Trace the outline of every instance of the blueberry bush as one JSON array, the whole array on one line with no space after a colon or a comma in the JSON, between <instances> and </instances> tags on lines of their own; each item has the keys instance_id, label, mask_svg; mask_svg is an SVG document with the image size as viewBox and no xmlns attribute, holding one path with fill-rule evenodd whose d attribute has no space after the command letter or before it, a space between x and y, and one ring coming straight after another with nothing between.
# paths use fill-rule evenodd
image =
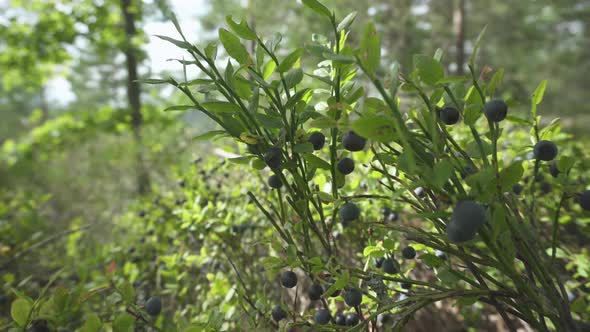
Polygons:
<instances>
[{"instance_id":1,"label":"blueberry bush","mask_svg":"<svg viewBox=\"0 0 590 332\"><path fill-rule=\"evenodd\" d=\"M332 36L313 35L310 43L293 51L281 48L282 35L260 36L251 25L227 16L227 28L219 28L218 41L202 47L187 41L177 20L172 19L179 36L159 36L187 53L179 62L185 77L144 79L145 84L169 84L185 95L185 103L167 107L166 112L197 110L220 127L194 138L223 146L223 159L211 156L194 160L190 167L172 169L179 181L135 202L131 209L119 216L114 244L97 248L92 260L74 250L81 237L71 238L71 259L101 268L83 273L60 269L35 292L12 275L4 275L2 310L10 313L4 326L15 331L139 331L408 331L425 310L453 307L462 327L477 331L491 330L489 316L496 316L508 332L527 327L537 331L588 331L590 314L588 290L590 269L586 233L590 207L587 148L562 131L558 121L546 122L537 114L548 82L540 82L528 101L526 113L512 111L526 106L501 96L503 70L489 74L477 58L479 45L485 42L485 28L475 41L466 76L447 76L441 63L444 52L414 55L413 68L381 67L380 37L371 23L358 34L352 29L356 13L340 18L317 0L302 0L303 6L332 27ZM3 208L15 197L3 195ZM354 49L347 41L353 37L359 41Z\"/></svg>"}]
</instances>

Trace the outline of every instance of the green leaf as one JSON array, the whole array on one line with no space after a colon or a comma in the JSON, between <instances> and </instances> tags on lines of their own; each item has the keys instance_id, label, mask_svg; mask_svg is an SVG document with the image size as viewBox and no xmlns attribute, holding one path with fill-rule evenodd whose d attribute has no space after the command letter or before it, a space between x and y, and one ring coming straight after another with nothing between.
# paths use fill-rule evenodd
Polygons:
<instances>
[{"instance_id":1,"label":"green leaf","mask_svg":"<svg viewBox=\"0 0 590 332\"><path fill-rule=\"evenodd\" d=\"M453 174L454 168L452 164L448 160L444 159L436 164L433 168L432 181L434 185L438 188L442 188L447 182Z\"/></svg>"},{"instance_id":2,"label":"green leaf","mask_svg":"<svg viewBox=\"0 0 590 332\"><path fill-rule=\"evenodd\" d=\"M285 82L287 86L287 89L290 89L294 87L300 83L303 79L304 73L303 75L303 70L300 68L295 68L297 69L290 70L285 77Z\"/></svg>"},{"instance_id":3,"label":"green leaf","mask_svg":"<svg viewBox=\"0 0 590 332\"><path fill-rule=\"evenodd\" d=\"M539 105L542 102L547 84L547 80L542 80L536 88L532 95L532 101L535 105Z\"/></svg>"},{"instance_id":4,"label":"green leaf","mask_svg":"<svg viewBox=\"0 0 590 332\"><path fill-rule=\"evenodd\" d=\"M356 59L353 56L349 55L339 54L335 54L330 52L326 52L321 55L327 60L328 60L332 61L335 65L350 64L355 63Z\"/></svg>"},{"instance_id":5,"label":"green leaf","mask_svg":"<svg viewBox=\"0 0 590 332\"><path fill-rule=\"evenodd\" d=\"M287 109L294 107L298 102L302 100L306 101L307 98L310 97L313 92L311 89L306 88L298 91L293 95L292 95L290 99L286 102L285 107Z\"/></svg>"},{"instance_id":6,"label":"green leaf","mask_svg":"<svg viewBox=\"0 0 590 332\"><path fill-rule=\"evenodd\" d=\"M123 284L119 287L119 291L124 301L129 304L135 302L134 298L135 296L135 291L133 287L130 282L126 281L122 283Z\"/></svg>"},{"instance_id":7,"label":"green leaf","mask_svg":"<svg viewBox=\"0 0 590 332\"><path fill-rule=\"evenodd\" d=\"M193 140L196 141L204 141L209 140L217 136L223 135L227 133L223 130L213 130L215 131L210 131L200 135L193 137Z\"/></svg>"},{"instance_id":8,"label":"green leaf","mask_svg":"<svg viewBox=\"0 0 590 332\"><path fill-rule=\"evenodd\" d=\"M302 154L305 153L310 153L314 151L313 146L311 143L308 142L304 143L296 144L293 148L293 152Z\"/></svg>"},{"instance_id":9,"label":"green leaf","mask_svg":"<svg viewBox=\"0 0 590 332\"><path fill-rule=\"evenodd\" d=\"M503 192L511 191L512 187L518 183L522 177L524 173L523 167L521 163L514 163L509 166L503 169L499 174L500 178L500 184Z\"/></svg>"},{"instance_id":10,"label":"green leaf","mask_svg":"<svg viewBox=\"0 0 590 332\"><path fill-rule=\"evenodd\" d=\"M360 135L366 138L385 143L393 141L397 137L395 133L395 126L392 119L381 115L368 115L360 118L352 123L352 129Z\"/></svg>"},{"instance_id":11,"label":"green leaf","mask_svg":"<svg viewBox=\"0 0 590 332\"><path fill-rule=\"evenodd\" d=\"M79 332L98 332L100 331L102 327L102 323L100 319L97 315L93 314L89 314L91 315L87 316L86 320L84 324L80 329Z\"/></svg>"},{"instance_id":12,"label":"green leaf","mask_svg":"<svg viewBox=\"0 0 590 332\"><path fill-rule=\"evenodd\" d=\"M164 109L164 112L173 111L184 111L192 109L195 109L196 107L192 105L173 105L175 106L166 107L168 108Z\"/></svg>"},{"instance_id":13,"label":"green leaf","mask_svg":"<svg viewBox=\"0 0 590 332\"><path fill-rule=\"evenodd\" d=\"M459 277L450 272L448 268L444 268L437 271L437 276L440 281L445 285L449 286L453 286L457 284L460 280Z\"/></svg>"},{"instance_id":14,"label":"green leaf","mask_svg":"<svg viewBox=\"0 0 590 332\"><path fill-rule=\"evenodd\" d=\"M257 36L255 32L251 30L251 29L248 25L243 19L239 24L233 21L231 14L230 16L226 16L226 21L228 24L231 30L235 33L240 37L244 39L251 40L256 40Z\"/></svg>"},{"instance_id":15,"label":"green leaf","mask_svg":"<svg viewBox=\"0 0 590 332\"><path fill-rule=\"evenodd\" d=\"M467 126L471 126L475 124L482 114L481 109L481 105L477 104L472 104L465 107L464 112L464 122Z\"/></svg>"},{"instance_id":16,"label":"green leaf","mask_svg":"<svg viewBox=\"0 0 590 332\"><path fill-rule=\"evenodd\" d=\"M302 3L319 14L330 18L332 17L332 14L328 8L317 0L302 0Z\"/></svg>"},{"instance_id":17,"label":"green leaf","mask_svg":"<svg viewBox=\"0 0 590 332\"><path fill-rule=\"evenodd\" d=\"M237 105L232 103L220 101L210 101L212 102L207 102L201 103L201 106L209 111L213 112L214 113L235 113L240 111L242 109Z\"/></svg>"},{"instance_id":18,"label":"green leaf","mask_svg":"<svg viewBox=\"0 0 590 332\"><path fill-rule=\"evenodd\" d=\"M168 79L149 78L145 79L138 79L137 82L147 84L167 84L172 82Z\"/></svg>"},{"instance_id":19,"label":"green leaf","mask_svg":"<svg viewBox=\"0 0 590 332\"><path fill-rule=\"evenodd\" d=\"M380 42L379 36L373 23L369 23L365 29L363 36L361 40L360 55L361 62L364 67L366 72L368 76L373 77L375 74L380 62L381 53Z\"/></svg>"},{"instance_id":20,"label":"green leaf","mask_svg":"<svg viewBox=\"0 0 590 332\"><path fill-rule=\"evenodd\" d=\"M496 89L498 85L502 81L504 73L504 69L502 68L501 68L493 75L490 81L486 87L486 94L489 96L494 96Z\"/></svg>"},{"instance_id":21,"label":"green leaf","mask_svg":"<svg viewBox=\"0 0 590 332\"><path fill-rule=\"evenodd\" d=\"M576 159L573 158L568 156L562 156L557 163L558 170L563 173L565 173L569 171L573 166L576 160Z\"/></svg>"},{"instance_id":22,"label":"green leaf","mask_svg":"<svg viewBox=\"0 0 590 332\"><path fill-rule=\"evenodd\" d=\"M218 44L213 42L211 43L209 43L205 48L205 55L209 58L213 60L215 60L217 56Z\"/></svg>"},{"instance_id":23,"label":"green leaf","mask_svg":"<svg viewBox=\"0 0 590 332\"><path fill-rule=\"evenodd\" d=\"M165 36L159 35L155 35L156 37L169 42L181 48L186 49L191 49L191 47L192 47L190 43L184 41L178 40Z\"/></svg>"},{"instance_id":24,"label":"green leaf","mask_svg":"<svg viewBox=\"0 0 590 332\"><path fill-rule=\"evenodd\" d=\"M443 265L444 264L444 260L440 258L433 254L428 253L420 256L419 255L419 259L423 261L427 266L434 267L438 267Z\"/></svg>"},{"instance_id":25,"label":"green leaf","mask_svg":"<svg viewBox=\"0 0 590 332\"><path fill-rule=\"evenodd\" d=\"M330 164L322 159L312 154L304 154L304 158L311 167L316 168L327 170L330 170L331 168Z\"/></svg>"},{"instance_id":26,"label":"green leaf","mask_svg":"<svg viewBox=\"0 0 590 332\"><path fill-rule=\"evenodd\" d=\"M127 313L122 313L114 320L112 325L113 331L114 332L133 332L134 330L135 318L129 314Z\"/></svg>"},{"instance_id":27,"label":"green leaf","mask_svg":"<svg viewBox=\"0 0 590 332\"><path fill-rule=\"evenodd\" d=\"M221 42L226 50L229 56L235 59L239 63L243 65L248 64L249 60L249 55L245 47L241 43L238 37L237 37L230 32L222 28L219 31L219 38Z\"/></svg>"},{"instance_id":28,"label":"green leaf","mask_svg":"<svg viewBox=\"0 0 590 332\"><path fill-rule=\"evenodd\" d=\"M287 55L285 58L279 65L277 69L278 73L283 73L288 71L295 66L298 62L300 58L303 53L304 48L300 48Z\"/></svg>"},{"instance_id":29,"label":"green leaf","mask_svg":"<svg viewBox=\"0 0 590 332\"><path fill-rule=\"evenodd\" d=\"M258 120L263 127L268 128L274 128L279 129L284 127L282 120L279 116L272 116L260 113L256 113L255 115L257 120Z\"/></svg>"},{"instance_id":30,"label":"green leaf","mask_svg":"<svg viewBox=\"0 0 590 332\"><path fill-rule=\"evenodd\" d=\"M390 70L391 80L389 90L390 94L394 99L400 86L399 77L400 64L396 61L392 63Z\"/></svg>"},{"instance_id":31,"label":"green leaf","mask_svg":"<svg viewBox=\"0 0 590 332\"><path fill-rule=\"evenodd\" d=\"M348 29L350 26L354 21L357 15L357 12L355 11L350 13L338 24L337 28L337 32Z\"/></svg>"},{"instance_id":32,"label":"green leaf","mask_svg":"<svg viewBox=\"0 0 590 332\"><path fill-rule=\"evenodd\" d=\"M67 290L65 288L61 287L57 287L54 293L53 297L53 301L54 309L57 313L61 313L65 309L69 299L69 294Z\"/></svg>"},{"instance_id":33,"label":"green leaf","mask_svg":"<svg viewBox=\"0 0 590 332\"><path fill-rule=\"evenodd\" d=\"M431 57L424 55L414 55L414 64L418 75L424 83L431 86L435 85L438 81L444 77L444 70L442 64Z\"/></svg>"},{"instance_id":34,"label":"green leaf","mask_svg":"<svg viewBox=\"0 0 590 332\"><path fill-rule=\"evenodd\" d=\"M474 48L470 60L470 65L473 69L475 63L475 59L476 59L480 44L487 29L487 25L486 25L479 34L475 42Z\"/></svg>"},{"instance_id":35,"label":"green leaf","mask_svg":"<svg viewBox=\"0 0 590 332\"><path fill-rule=\"evenodd\" d=\"M21 327L25 327L28 322L29 315L31 311L32 307L32 303L23 298L19 298L14 301L11 306L11 316L16 323Z\"/></svg>"},{"instance_id":36,"label":"green leaf","mask_svg":"<svg viewBox=\"0 0 590 332\"><path fill-rule=\"evenodd\" d=\"M266 80L271 77L276 68L276 64L273 60L269 60L266 64L263 69L263 79Z\"/></svg>"}]
</instances>

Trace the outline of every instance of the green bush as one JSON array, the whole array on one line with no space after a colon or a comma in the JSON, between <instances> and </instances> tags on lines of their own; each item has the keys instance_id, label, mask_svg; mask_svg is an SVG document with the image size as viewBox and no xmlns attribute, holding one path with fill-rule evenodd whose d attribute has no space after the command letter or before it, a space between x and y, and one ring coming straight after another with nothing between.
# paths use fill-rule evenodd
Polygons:
<instances>
[{"instance_id":1,"label":"green bush","mask_svg":"<svg viewBox=\"0 0 590 332\"><path fill-rule=\"evenodd\" d=\"M493 310L512 332L524 323L538 331L583 331L590 314L587 291L590 268L587 251L572 241L586 232L589 221L585 198L589 163L584 144L561 131L558 121L543 123L537 113L547 82L541 82L531 96L529 113L517 113L517 102L504 103L499 92L503 71L498 71L488 80L480 79L475 58L483 33L476 39L467 77L446 76L440 61L444 54L414 56L414 68L381 68L379 36L371 23L365 29L356 48L347 45L355 13L340 20L316 0L302 2L333 26L333 36L314 36L309 46L287 52L280 48L280 34L265 40L246 23L227 18L229 29L219 29L219 41L231 59L223 69L218 66L216 42L201 48L187 41L175 20L180 39L160 37L185 50L191 60L180 60L184 70L195 67L202 76L180 81L173 78L144 80L149 84L172 84L187 97L187 104L170 106L167 111L198 110L222 128L200 135L196 140L225 140L224 148L234 154L229 164L211 157L196 161L188 171L177 171L181 179L174 188L162 187L118 217L112 243L98 249L93 258L70 251L70 255L80 259L80 270L61 270L42 287L27 288L27 283L4 277L4 291L12 302L7 328L24 331L33 327L68 328L83 331L131 331L138 329L169 331L260 331L295 328L322 331L402 331L420 311L439 301L457 306L467 328L486 330L480 318ZM317 59L317 68L301 68L301 57ZM558 150L542 148L537 144L545 141L554 143ZM249 53L243 43L253 44L254 54ZM79 238L72 238L71 248L80 245Z\"/></svg>"}]
</instances>

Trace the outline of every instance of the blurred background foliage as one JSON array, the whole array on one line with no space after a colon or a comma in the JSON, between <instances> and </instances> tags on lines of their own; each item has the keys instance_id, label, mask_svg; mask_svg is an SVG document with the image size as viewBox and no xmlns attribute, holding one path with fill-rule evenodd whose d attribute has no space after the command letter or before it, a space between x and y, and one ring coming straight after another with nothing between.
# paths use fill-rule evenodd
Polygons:
<instances>
[{"instance_id":1,"label":"blurred background foliage","mask_svg":"<svg viewBox=\"0 0 590 332\"><path fill-rule=\"evenodd\" d=\"M196 44L203 45L215 38L227 15L246 19L262 36L283 33L283 49L288 50L310 42L312 32L329 34L329 26L297 1L269 0L203 0L199 1L165 0L140 1L132 0L5 0L0 2L0 251L5 286L34 274L33 282L43 286L49 272L64 265L104 269L103 262L120 258L129 248L118 247L117 243L146 230L145 224L138 224L137 215L158 196L168 197L160 215L165 219L174 216L164 207L176 205L185 191L178 192L178 181L188 174L196 175L201 170L192 161L205 156L208 167L217 169L213 147L191 139L212 128L213 124L198 113L162 113L166 105L178 104L182 97L168 87L139 85L135 79L162 76L172 71L165 60L174 57L172 48L152 34L175 35L173 27L167 19L173 11L180 15L183 27ZM473 40L486 24L487 32L480 51L479 66L495 71L503 67L506 73L500 92L520 112L528 112L527 101L538 82L546 78L549 82L540 113L547 119L559 116L566 131L583 140L587 140L590 106L586 99L590 81L590 0L489 1L477 0L324 0L325 4L336 11L337 18L357 10L357 27L374 20L382 39L383 69L396 60L405 68L412 68L412 54L433 54L438 47L445 51L443 62L449 75L460 75L465 72ZM92 231L49 243L29 251L31 246L65 230L77 231L83 225L92 225ZM174 239L178 234L172 228L160 232L189 247L200 238ZM190 204L217 209L214 197L200 205L204 197L191 197ZM163 261L174 259L165 247L156 247ZM225 296L228 285L217 285L214 296ZM216 183L198 190L197 195L208 196ZM211 253L201 251L198 257L182 258L201 262ZM348 38L353 47L358 43L361 29ZM23 258L16 261L6 261L22 252ZM216 172L215 181L230 176ZM238 197L244 193L239 191L227 195ZM126 266L126 276L135 267ZM86 278L79 268L77 278ZM225 221L226 215L214 217Z\"/></svg>"}]
</instances>

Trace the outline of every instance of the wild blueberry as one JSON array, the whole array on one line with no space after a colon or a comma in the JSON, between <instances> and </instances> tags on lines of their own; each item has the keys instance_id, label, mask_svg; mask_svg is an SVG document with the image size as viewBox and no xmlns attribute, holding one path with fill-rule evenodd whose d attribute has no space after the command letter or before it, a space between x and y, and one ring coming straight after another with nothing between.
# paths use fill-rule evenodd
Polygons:
<instances>
[{"instance_id":1,"label":"wild blueberry","mask_svg":"<svg viewBox=\"0 0 590 332\"><path fill-rule=\"evenodd\" d=\"M282 273L281 278L281 283L283 287L288 288L292 288L296 286L297 284L297 276L294 272L290 271L286 271Z\"/></svg>"},{"instance_id":2,"label":"wild blueberry","mask_svg":"<svg viewBox=\"0 0 590 332\"><path fill-rule=\"evenodd\" d=\"M402 288L408 290L412 288L412 284L408 282L403 282L400 284Z\"/></svg>"},{"instance_id":3,"label":"wild blueberry","mask_svg":"<svg viewBox=\"0 0 590 332\"><path fill-rule=\"evenodd\" d=\"M584 210L589 211L590 211L590 190L585 190L584 192L580 193L578 197L578 201L580 205Z\"/></svg>"},{"instance_id":4,"label":"wild blueberry","mask_svg":"<svg viewBox=\"0 0 590 332\"><path fill-rule=\"evenodd\" d=\"M331 318L331 315L329 311L325 309L320 309L315 313L314 318L315 323L320 325L324 325L329 323Z\"/></svg>"},{"instance_id":5,"label":"wild blueberry","mask_svg":"<svg viewBox=\"0 0 590 332\"><path fill-rule=\"evenodd\" d=\"M376 268L381 268L383 263L385 259L386 258L383 257L379 258L374 258L374 263Z\"/></svg>"},{"instance_id":6,"label":"wild blueberry","mask_svg":"<svg viewBox=\"0 0 590 332\"><path fill-rule=\"evenodd\" d=\"M280 305L276 305L272 308L271 315L274 321L278 322L282 320L287 318L287 314L282 308Z\"/></svg>"},{"instance_id":7,"label":"wild blueberry","mask_svg":"<svg viewBox=\"0 0 590 332\"><path fill-rule=\"evenodd\" d=\"M346 319L345 315L342 312L338 312L335 316L335 324L341 326L345 326L346 324Z\"/></svg>"},{"instance_id":8,"label":"wild blueberry","mask_svg":"<svg viewBox=\"0 0 590 332\"><path fill-rule=\"evenodd\" d=\"M355 166L354 161L350 158L343 158L338 162L337 167L338 171L343 174L347 175L353 172L355 168Z\"/></svg>"},{"instance_id":9,"label":"wild blueberry","mask_svg":"<svg viewBox=\"0 0 590 332\"><path fill-rule=\"evenodd\" d=\"M557 178L560 172L558 168L557 162L554 161L550 166L549 169L549 173L555 178Z\"/></svg>"},{"instance_id":10,"label":"wild blueberry","mask_svg":"<svg viewBox=\"0 0 590 332\"><path fill-rule=\"evenodd\" d=\"M270 176L268 180L268 184L271 188L278 189L282 187L282 183L281 179L278 175L274 174Z\"/></svg>"},{"instance_id":11,"label":"wild blueberry","mask_svg":"<svg viewBox=\"0 0 590 332\"><path fill-rule=\"evenodd\" d=\"M471 201L464 201L457 204L452 214L451 219L447 226L447 236L451 242L459 243L468 241L473 239L475 236L479 227L485 223L487 217L485 208L479 203Z\"/></svg>"},{"instance_id":12,"label":"wild blueberry","mask_svg":"<svg viewBox=\"0 0 590 332\"><path fill-rule=\"evenodd\" d=\"M460 115L458 110L455 107L451 106L444 106L439 112L438 114L440 119L444 124L448 125L452 125L457 123L459 119Z\"/></svg>"},{"instance_id":13,"label":"wild blueberry","mask_svg":"<svg viewBox=\"0 0 590 332\"><path fill-rule=\"evenodd\" d=\"M435 251L435 256L441 259L446 260L447 257L445 252L437 249Z\"/></svg>"},{"instance_id":14,"label":"wild blueberry","mask_svg":"<svg viewBox=\"0 0 590 332\"><path fill-rule=\"evenodd\" d=\"M504 101L499 99L495 99L490 101L485 104L484 108L484 112L487 119L493 122L499 122L505 119L507 115L508 107Z\"/></svg>"},{"instance_id":15,"label":"wild blueberry","mask_svg":"<svg viewBox=\"0 0 590 332\"><path fill-rule=\"evenodd\" d=\"M345 318L345 322L346 326L356 326L359 322L359 316L356 314L358 313L350 312L352 313L348 313Z\"/></svg>"},{"instance_id":16,"label":"wild blueberry","mask_svg":"<svg viewBox=\"0 0 590 332\"><path fill-rule=\"evenodd\" d=\"M524 188L521 184L515 184L513 187L513 191L516 195L520 195L522 192Z\"/></svg>"},{"instance_id":17,"label":"wild blueberry","mask_svg":"<svg viewBox=\"0 0 590 332\"><path fill-rule=\"evenodd\" d=\"M536 159L544 161L551 161L556 157L558 153L558 148L554 142L545 140L541 140L535 144L533 152Z\"/></svg>"},{"instance_id":18,"label":"wild blueberry","mask_svg":"<svg viewBox=\"0 0 590 332\"><path fill-rule=\"evenodd\" d=\"M407 259L414 259L416 256L416 252L414 248L410 246L406 247L402 250L402 256Z\"/></svg>"},{"instance_id":19,"label":"wild blueberry","mask_svg":"<svg viewBox=\"0 0 590 332\"><path fill-rule=\"evenodd\" d=\"M354 289L352 289L347 290L344 294L344 300L347 305L351 307L355 307L361 304L362 300L362 293L360 290L352 288Z\"/></svg>"},{"instance_id":20,"label":"wild blueberry","mask_svg":"<svg viewBox=\"0 0 590 332\"><path fill-rule=\"evenodd\" d=\"M162 308L162 304L160 298L156 296L152 297L151 297L146 301L145 305L145 309L147 313L151 316L156 316L160 314Z\"/></svg>"},{"instance_id":21,"label":"wild blueberry","mask_svg":"<svg viewBox=\"0 0 590 332\"><path fill-rule=\"evenodd\" d=\"M360 136L353 131L348 131L348 132L344 134L342 138L342 142L343 146L346 150L354 152L363 150L365 146L366 142L366 140L364 137Z\"/></svg>"},{"instance_id":22,"label":"wild blueberry","mask_svg":"<svg viewBox=\"0 0 590 332\"><path fill-rule=\"evenodd\" d=\"M541 190L544 194L547 194L551 192L552 188L551 184L547 182L542 182L540 186Z\"/></svg>"},{"instance_id":23,"label":"wild blueberry","mask_svg":"<svg viewBox=\"0 0 590 332\"><path fill-rule=\"evenodd\" d=\"M313 145L314 150L321 150L323 147L325 143L325 135L320 132L313 132L309 137L308 141Z\"/></svg>"},{"instance_id":24,"label":"wild blueberry","mask_svg":"<svg viewBox=\"0 0 590 332\"><path fill-rule=\"evenodd\" d=\"M264 159L267 165L271 168L279 168L282 163L282 152L280 148L275 147L271 147L264 155Z\"/></svg>"},{"instance_id":25,"label":"wild blueberry","mask_svg":"<svg viewBox=\"0 0 590 332\"><path fill-rule=\"evenodd\" d=\"M356 220L360 217L360 209L353 203L348 202L344 204L343 204L341 208L339 213L341 221L346 222L348 222Z\"/></svg>"},{"instance_id":26,"label":"wild blueberry","mask_svg":"<svg viewBox=\"0 0 590 332\"><path fill-rule=\"evenodd\" d=\"M323 287L319 284L315 283L309 288L308 293L308 295L311 301L319 300L324 292Z\"/></svg>"},{"instance_id":27,"label":"wild blueberry","mask_svg":"<svg viewBox=\"0 0 590 332\"><path fill-rule=\"evenodd\" d=\"M385 259L382 265L382 270L384 273L391 274L395 274L399 272L399 264L392 258L387 258L389 259Z\"/></svg>"}]
</instances>

